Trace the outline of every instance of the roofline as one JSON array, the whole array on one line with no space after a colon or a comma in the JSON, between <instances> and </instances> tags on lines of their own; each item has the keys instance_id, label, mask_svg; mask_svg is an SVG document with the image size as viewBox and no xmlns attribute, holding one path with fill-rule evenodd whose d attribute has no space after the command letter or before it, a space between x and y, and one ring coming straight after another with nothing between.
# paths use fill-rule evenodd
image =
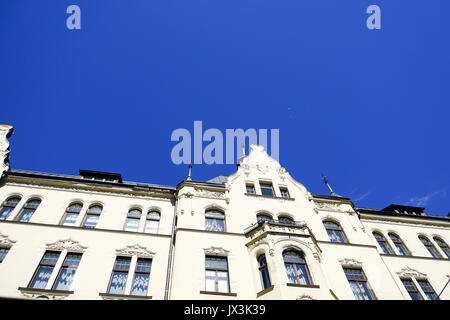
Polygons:
<instances>
[{"instance_id":1,"label":"roofline","mask_svg":"<svg viewBox=\"0 0 450 320\"><path fill-rule=\"evenodd\" d=\"M175 187L144 183L124 181L120 182L109 182L103 181L89 180L83 179L78 176L41 172L25 170L15 169L11 169L5 174L8 176L33 177L38 178L59 180L68 181L73 181L80 182L88 184L97 184L110 185L124 187L143 187L168 191L174 192L176 189Z\"/></svg>"},{"instance_id":2,"label":"roofline","mask_svg":"<svg viewBox=\"0 0 450 320\"><path fill-rule=\"evenodd\" d=\"M424 216L418 215L413 215L397 213L390 211L383 211L382 209L378 209L361 207L357 207L353 208L359 213L362 214L371 214L383 216L396 217L408 218L422 220L430 219L433 220L440 220L448 222L450 222L450 217L434 215L428 215L428 214Z\"/></svg>"}]
</instances>

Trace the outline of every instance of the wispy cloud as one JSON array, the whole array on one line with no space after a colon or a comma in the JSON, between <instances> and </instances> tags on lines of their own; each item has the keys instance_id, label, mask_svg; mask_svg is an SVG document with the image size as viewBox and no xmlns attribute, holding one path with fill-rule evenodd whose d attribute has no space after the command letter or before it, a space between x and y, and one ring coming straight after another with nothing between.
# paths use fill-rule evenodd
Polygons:
<instances>
[{"instance_id":1,"label":"wispy cloud","mask_svg":"<svg viewBox=\"0 0 450 320\"><path fill-rule=\"evenodd\" d=\"M368 191L365 193L361 195L353 197L352 199L354 202L363 200L364 199L368 197L372 192L372 190Z\"/></svg>"},{"instance_id":2,"label":"wispy cloud","mask_svg":"<svg viewBox=\"0 0 450 320\"><path fill-rule=\"evenodd\" d=\"M446 190L437 190L439 191L434 191L427 194L423 196L413 197L409 198L409 199L406 203L406 205L422 207L427 205L431 199L437 196L441 197L442 198L446 198L447 194Z\"/></svg>"}]
</instances>

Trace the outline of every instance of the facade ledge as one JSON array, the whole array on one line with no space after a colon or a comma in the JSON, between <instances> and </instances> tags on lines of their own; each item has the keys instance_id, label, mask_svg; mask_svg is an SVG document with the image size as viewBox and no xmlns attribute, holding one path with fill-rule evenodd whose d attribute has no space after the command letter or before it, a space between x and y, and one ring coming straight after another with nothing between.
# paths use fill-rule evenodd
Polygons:
<instances>
[{"instance_id":1,"label":"facade ledge","mask_svg":"<svg viewBox=\"0 0 450 320\"><path fill-rule=\"evenodd\" d=\"M215 295L232 296L237 296L237 293L232 293L218 292L204 291L200 291L200 294L206 294Z\"/></svg>"},{"instance_id":2,"label":"facade ledge","mask_svg":"<svg viewBox=\"0 0 450 320\"><path fill-rule=\"evenodd\" d=\"M313 288L320 288L320 286L318 285L311 285L299 284L287 283L286 285L289 287L296 287Z\"/></svg>"},{"instance_id":3,"label":"facade ledge","mask_svg":"<svg viewBox=\"0 0 450 320\"><path fill-rule=\"evenodd\" d=\"M99 293L99 296L103 298L104 299L111 299L115 300L120 299L139 300L148 300L152 299L152 296L143 296L131 295L115 294L103 293Z\"/></svg>"},{"instance_id":4,"label":"facade ledge","mask_svg":"<svg viewBox=\"0 0 450 320\"><path fill-rule=\"evenodd\" d=\"M271 286L257 293L257 297L259 297L273 290L274 289L274 285L271 285Z\"/></svg>"},{"instance_id":5,"label":"facade ledge","mask_svg":"<svg viewBox=\"0 0 450 320\"><path fill-rule=\"evenodd\" d=\"M266 195L262 195L250 193L245 193L246 196L254 197L259 198L271 199L280 200L295 201L295 198L287 197L270 196Z\"/></svg>"},{"instance_id":6,"label":"facade ledge","mask_svg":"<svg viewBox=\"0 0 450 320\"><path fill-rule=\"evenodd\" d=\"M441 258L428 257L418 256L409 255L405 256L404 255L386 254L380 254L380 256L385 257L393 257L402 258L419 259L433 260L442 261L447 261L447 263L450 259L441 257Z\"/></svg>"},{"instance_id":7,"label":"facade ledge","mask_svg":"<svg viewBox=\"0 0 450 320\"><path fill-rule=\"evenodd\" d=\"M30 298L48 298L59 299L64 298L74 293L74 291L62 290L41 289L24 287L19 287L18 290L24 295Z\"/></svg>"}]
</instances>

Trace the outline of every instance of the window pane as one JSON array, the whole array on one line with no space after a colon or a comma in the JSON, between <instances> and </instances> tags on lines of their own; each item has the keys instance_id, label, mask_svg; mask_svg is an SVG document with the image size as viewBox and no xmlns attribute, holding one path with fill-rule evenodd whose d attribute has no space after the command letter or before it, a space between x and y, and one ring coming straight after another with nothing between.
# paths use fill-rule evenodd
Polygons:
<instances>
[{"instance_id":1,"label":"window pane","mask_svg":"<svg viewBox=\"0 0 450 320\"><path fill-rule=\"evenodd\" d=\"M271 283L269 273L267 267L261 270L261 275L263 283L263 285L264 289L265 289L271 286Z\"/></svg>"},{"instance_id":2,"label":"window pane","mask_svg":"<svg viewBox=\"0 0 450 320\"><path fill-rule=\"evenodd\" d=\"M27 222L29 221L35 211L35 209L24 209L21 214L18 220L18 221Z\"/></svg>"},{"instance_id":3,"label":"window pane","mask_svg":"<svg viewBox=\"0 0 450 320\"><path fill-rule=\"evenodd\" d=\"M128 231L138 231L139 223L139 219L127 218L125 230Z\"/></svg>"},{"instance_id":4,"label":"window pane","mask_svg":"<svg viewBox=\"0 0 450 320\"><path fill-rule=\"evenodd\" d=\"M296 266L297 268L297 272L300 279L300 284L310 285L308 284L310 284L307 273L305 265L301 265L297 264Z\"/></svg>"},{"instance_id":5,"label":"window pane","mask_svg":"<svg viewBox=\"0 0 450 320\"><path fill-rule=\"evenodd\" d=\"M359 285L362 291L363 291L363 295L365 300L373 300L373 297L367 285L367 282L359 282Z\"/></svg>"},{"instance_id":6,"label":"window pane","mask_svg":"<svg viewBox=\"0 0 450 320\"><path fill-rule=\"evenodd\" d=\"M0 212L0 220L6 220L11 212L12 212L14 208L12 207L3 207Z\"/></svg>"},{"instance_id":7,"label":"window pane","mask_svg":"<svg viewBox=\"0 0 450 320\"><path fill-rule=\"evenodd\" d=\"M297 284L297 278L295 273L294 264L286 263L285 262L285 266L289 282L289 283L296 284Z\"/></svg>"},{"instance_id":8,"label":"window pane","mask_svg":"<svg viewBox=\"0 0 450 320\"><path fill-rule=\"evenodd\" d=\"M83 227L88 228L95 228L97 224L99 217L98 215L87 215L86 219L84 223Z\"/></svg>"},{"instance_id":9,"label":"window pane","mask_svg":"<svg viewBox=\"0 0 450 320\"><path fill-rule=\"evenodd\" d=\"M63 267L56 282L54 289L57 290L69 290L74 277L76 272L76 268L74 267Z\"/></svg>"},{"instance_id":10,"label":"window pane","mask_svg":"<svg viewBox=\"0 0 450 320\"><path fill-rule=\"evenodd\" d=\"M9 251L9 248L0 248L0 262L1 264Z\"/></svg>"},{"instance_id":11,"label":"window pane","mask_svg":"<svg viewBox=\"0 0 450 320\"><path fill-rule=\"evenodd\" d=\"M330 241L334 242L338 242L338 240L333 231L334 230L327 230L328 235L330 239Z\"/></svg>"},{"instance_id":12,"label":"window pane","mask_svg":"<svg viewBox=\"0 0 450 320\"><path fill-rule=\"evenodd\" d=\"M213 292L216 291L215 284L215 271L210 271L206 270L205 275L205 290Z\"/></svg>"},{"instance_id":13,"label":"window pane","mask_svg":"<svg viewBox=\"0 0 450 320\"><path fill-rule=\"evenodd\" d=\"M216 231L220 232L224 232L224 220L221 220L217 219L216 222Z\"/></svg>"},{"instance_id":14,"label":"window pane","mask_svg":"<svg viewBox=\"0 0 450 320\"><path fill-rule=\"evenodd\" d=\"M87 213L94 214L101 214L102 210L102 207L100 206L93 206L88 209Z\"/></svg>"},{"instance_id":15,"label":"window pane","mask_svg":"<svg viewBox=\"0 0 450 320\"><path fill-rule=\"evenodd\" d=\"M136 271L141 272L146 272L150 273L151 269L151 263L152 263L150 259L138 259L136 269Z\"/></svg>"},{"instance_id":16,"label":"window pane","mask_svg":"<svg viewBox=\"0 0 450 320\"><path fill-rule=\"evenodd\" d=\"M346 241L344 237L342 232L337 230L336 229L335 234L338 240L338 242L343 243L347 242Z\"/></svg>"},{"instance_id":17,"label":"window pane","mask_svg":"<svg viewBox=\"0 0 450 320\"><path fill-rule=\"evenodd\" d=\"M126 272L119 272L115 271L113 273L108 293L113 294L123 294L125 289L126 281L128 273Z\"/></svg>"},{"instance_id":18,"label":"window pane","mask_svg":"<svg viewBox=\"0 0 450 320\"><path fill-rule=\"evenodd\" d=\"M41 264L50 264L55 265L59 257L60 253L61 252L46 252L42 260Z\"/></svg>"},{"instance_id":19,"label":"window pane","mask_svg":"<svg viewBox=\"0 0 450 320\"><path fill-rule=\"evenodd\" d=\"M349 283L353 293L357 300L364 300L364 299L361 293L357 284L353 281L349 281Z\"/></svg>"},{"instance_id":20,"label":"window pane","mask_svg":"<svg viewBox=\"0 0 450 320\"><path fill-rule=\"evenodd\" d=\"M133 209L129 211L128 216L133 217L135 217L140 218L141 214L141 211L137 209Z\"/></svg>"},{"instance_id":21,"label":"window pane","mask_svg":"<svg viewBox=\"0 0 450 320\"><path fill-rule=\"evenodd\" d=\"M218 291L220 292L224 292L228 293L229 292L228 281L228 272L219 271L217 272L218 276Z\"/></svg>"},{"instance_id":22,"label":"window pane","mask_svg":"<svg viewBox=\"0 0 450 320\"><path fill-rule=\"evenodd\" d=\"M120 257L116 259L116 262L114 268L116 270L124 271L128 271L130 266L131 260L131 258L120 258Z\"/></svg>"},{"instance_id":23,"label":"window pane","mask_svg":"<svg viewBox=\"0 0 450 320\"><path fill-rule=\"evenodd\" d=\"M224 214L218 211L216 211L210 210L205 213L205 216L209 218L217 218L222 219L224 218Z\"/></svg>"},{"instance_id":24,"label":"window pane","mask_svg":"<svg viewBox=\"0 0 450 320\"><path fill-rule=\"evenodd\" d=\"M74 225L77 219L78 215L77 213L67 213L65 217L63 223L62 221L62 225Z\"/></svg>"},{"instance_id":25,"label":"window pane","mask_svg":"<svg viewBox=\"0 0 450 320\"><path fill-rule=\"evenodd\" d=\"M402 245L398 243L395 243L395 245L397 249L400 253L402 255L406 256L407 254L407 253Z\"/></svg>"},{"instance_id":26,"label":"window pane","mask_svg":"<svg viewBox=\"0 0 450 320\"><path fill-rule=\"evenodd\" d=\"M262 195L271 196L273 196L273 191L272 187L266 186L268 187L261 186L261 191Z\"/></svg>"},{"instance_id":27,"label":"window pane","mask_svg":"<svg viewBox=\"0 0 450 320\"><path fill-rule=\"evenodd\" d=\"M147 220L146 223L145 232L148 233L154 233L156 234L158 230L159 221L149 220Z\"/></svg>"},{"instance_id":28,"label":"window pane","mask_svg":"<svg viewBox=\"0 0 450 320\"><path fill-rule=\"evenodd\" d=\"M299 263L305 263L305 261L301 255L294 251L286 251L283 253L283 257L284 261L288 262Z\"/></svg>"},{"instance_id":29,"label":"window pane","mask_svg":"<svg viewBox=\"0 0 450 320\"><path fill-rule=\"evenodd\" d=\"M135 275L131 292L131 295L135 295L144 296L148 293L147 292L149 281L149 274L142 274L138 273L140 274L135 274Z\"/></svg>"},{"instance_id":30,"label":"window pane","mask_svg":"<svg viewBox=\"0 0 450 320\"><path fill-rule=\"evenodd\" d=\"M54 268L53 266L40 266L30 286L32 288L44 289L46 286L52 272Z\"/></svg>"},{"instance_id":31,"label":"window pane","mask_svg":"<svg viewBox=\"0 0 450 320\"><path fill-rule=\"evenodd\" d=\"M148 212L147 217L147 218L155 220L160 220L160 213L155 211L150 211L152 212Z\"/></svg>"},{"instance_id":32,"label":"window pane","mask_svg":"<svg viewBox=\"0 0 450 320\"><path fill-rule=\"evenodd\" d=\"M227 260L226 258L216 257L206 257L205 261L206 263L206 268L211 269L227 269Z\"/></svg>"}]
</instances>

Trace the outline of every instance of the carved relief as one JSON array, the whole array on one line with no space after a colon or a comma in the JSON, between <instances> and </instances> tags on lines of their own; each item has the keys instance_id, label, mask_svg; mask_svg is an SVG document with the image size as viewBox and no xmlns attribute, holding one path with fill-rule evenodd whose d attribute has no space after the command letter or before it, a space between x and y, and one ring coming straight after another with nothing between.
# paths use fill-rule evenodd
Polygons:
<instances>
[{"instance_id":1,"label":"carved relief","mask_svg":"<svg viewBox=\"0 0 450 320\"><path fill-rule=\"evenodd\" d=\"M140 257L147 257L152 258L155 254L155 253L148 250L148 249L137 244L129 246L125 247L127 248L116 250L117 255L127 255L129 256L136 255Z\"/></svg>"},{"instance_id":2,"label":"carved relief","mask_svg":"<svg viewBox=\"0 0 450 320\"><path fill-rule=\"evenodd\" d=\"M353 267L362 267L362 262L352 259L348 259L346 258L342 260L339 260L339 262L342 266Z\"/></svg>"},{"instance_id":3,"label":"carved relief","mask_svg":"<svg viewBox=\"0 0 450 320\"><path fill-rule=\"evenodd\" d=\"M22 292L22 296L29 298L37 299L54 300L62 300L67 299L68 295L66 294L56 294L52 293L52 294L45 293L45 294L37 292L36 293L26 292Z\"/></svg>"},{"instance_id":4,"label":"carved relief","mask_svg":"<svg viewBox=\"0 0 450 320\"><path fill-rule=\"evenodd\" d=\"M208 248L204 248L204 250L205 254L210 255L227 256L229 253L229 251L224 249L220 247L214 247L212 246Z\"/></svg>"},{"instance_id":5,"label":"carved relief","mask_svg":"<svg viewBox=\"0 0 450 320\"><path fill-rule=\"evenodd\" d=\"M61 250L66 250L74 252L84 252L87 248L88 247L81 246L79 242L69 239L65 240L60 240L54 243L51 243L46 245L47 249L58 250L63 251Z\"/></svg>"},{"instance_id":6,"label":"carved relief","mask_svg":"<svg viewBox=\"0 0 450 320\"><path fill-rule=\"evenodd\" d=\"M316 300L314 299L309 295L303 294L296 299L297 300Z\"/></svg>"},{"instance_id":7,"label":"carved relief","mask_svg":"<svg viewBox=\"0 0 450 320\"><path fill-rule=\"evenodd\" d=\"M425 274L421 273L416 270L409 267L407 267L400 270L402 271L396 273L401 279L402 277L409 278L413 277L416 278L425 278L428 276Z\"/></svg>"},{"instance_id":8,"label":"carved relief","mask_svg":"<svg viewBox=\"0 0 450 320\"><path fill-rule=\"evenodd\" d=\"M0 247L12 247L13 245L16 241L12 241L8 236L1 234L0 235Z\"/></svg>"}]
</instances>

